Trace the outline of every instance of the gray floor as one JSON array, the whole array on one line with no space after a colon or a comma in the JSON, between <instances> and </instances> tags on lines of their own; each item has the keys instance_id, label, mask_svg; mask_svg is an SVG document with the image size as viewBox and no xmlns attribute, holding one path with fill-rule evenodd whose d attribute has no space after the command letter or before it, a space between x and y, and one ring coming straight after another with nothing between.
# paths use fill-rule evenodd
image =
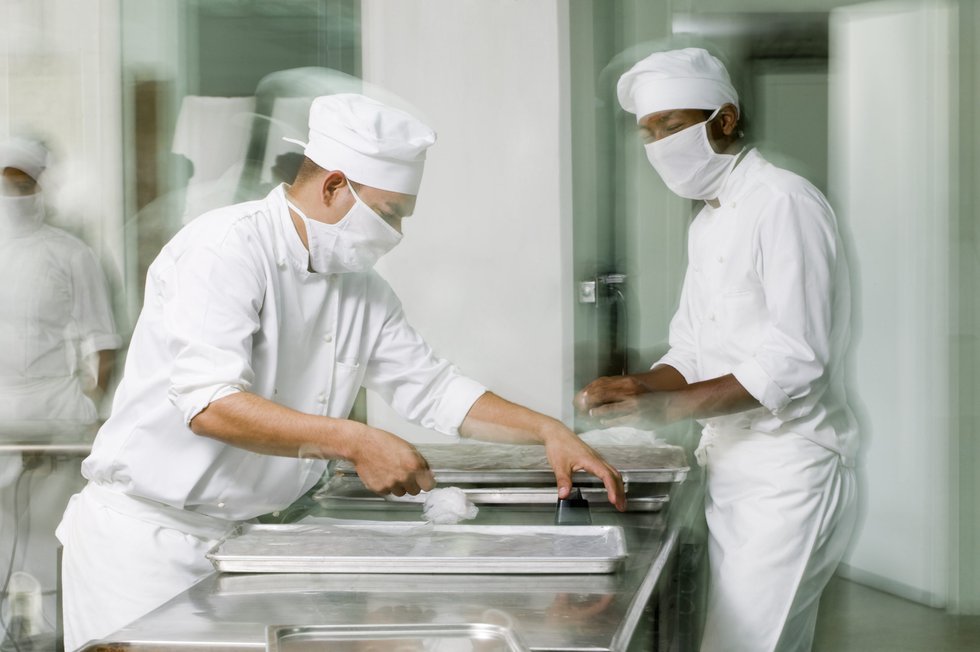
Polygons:
<instances>
[{"instance_id":1,"label":"gray floor","mask_svg":"<svg viewBox=\"0 0 980 652\"><path fill-rule=\"evenodd\" d=\"M813 652L953 652L980 651L980 616L954 617L944 612L901 599L840 578L834 578L822 596Z\"/></svg>"}]
</instances>

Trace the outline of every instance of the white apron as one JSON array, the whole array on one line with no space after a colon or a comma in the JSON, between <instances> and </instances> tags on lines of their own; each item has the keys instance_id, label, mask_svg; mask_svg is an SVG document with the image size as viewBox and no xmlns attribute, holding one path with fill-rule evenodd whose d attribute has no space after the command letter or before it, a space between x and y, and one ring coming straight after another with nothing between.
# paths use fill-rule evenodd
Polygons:
<instances>
[{"instance_id":1,"label":"white apron","mask_svg":"<svg viewBox=\"0 0 980 652\"><path fill-rule=\"evenodd\" d=\"M708 428L696 455L707 471L705 512L708 529L710 574L705 628L701 652L807 652L811 647L820 595L842 558L852 532L856 510L854 469L842 465L840 455L793 433L772 435L748 431L717 433Z\"/></svg>"},{"instance_id":2,"label":"white apron","mask_svg":"<svg viewBox=\"0 0 980 652\"><path fill-rule=\"evenodd\" d=\"M201 515L120 493L90 482L81 492L72 498L56 534L64 546L62 562L65 650L74 650L91 640L106 637L185 590L214 571L205 554L217 540L229 532L238 523Z\"/></svg>"}]
</instances>

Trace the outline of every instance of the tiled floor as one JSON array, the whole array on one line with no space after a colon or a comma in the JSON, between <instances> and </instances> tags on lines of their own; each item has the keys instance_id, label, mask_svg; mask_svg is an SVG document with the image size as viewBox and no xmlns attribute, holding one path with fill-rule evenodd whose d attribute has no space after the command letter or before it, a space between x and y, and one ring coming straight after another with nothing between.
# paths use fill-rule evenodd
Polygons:
<instances>
[{"instance_id":1,"label":"tiled floor","mask_svg":"<svg viewBox=\"0 0 980 652\"><path fill-rule=\"evenodd\" d=\"M958 617L886 594L840 578L833 578L822 598L813 652L980 652L980 616Z\"/></svg>"}]
</instances>

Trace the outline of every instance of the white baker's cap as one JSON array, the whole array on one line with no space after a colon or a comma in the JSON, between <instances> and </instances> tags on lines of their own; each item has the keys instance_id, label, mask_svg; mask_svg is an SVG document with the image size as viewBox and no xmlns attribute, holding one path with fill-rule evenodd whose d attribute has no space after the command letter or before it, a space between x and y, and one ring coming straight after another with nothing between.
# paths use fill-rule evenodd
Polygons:
<instances>
[{"instance_id":1,"label":"white baker's cap","mask_svg":"<svg viewBox=\"0 0 980 652\"><path fill-rule=\"evenodd\" d=\"M628 71L621 76L617 86L617 95L623 109L636 115L637 121L650 114L668 110L691 109L714 110L728 103L738 106L738 95L722 62L702 48L685 48L676 50L654 53L638 62Z\"/></svg>"},{"instance_id":2,"label":"white baker's cap","mask_svg":"<svg viewBox=\"0 0 980 652\"><path fill-rule=\"evenodd\" d=\"M39 180L41 174L46 168L48 164L48 150L41 142L32 139L16 137L0 144L0 170L7 168L16 168L30 175L35 181Z\"/></svg>"},{"instance_id":3,"label":"white baker's cap","mask_svg":"<svg viewBox=\"0 0 980 652\"><path fill-rule=\"evenodd\" d=\"M304 154L323 169L343 171L352 181L384 190L414 195L418 194L427 150L436 140L436 132L409 114L359 94L343 93L318 97L313 100L309 114L309 141L305 143L291 139L284 139L304 146Z\"/></svg>"}]
</instances>

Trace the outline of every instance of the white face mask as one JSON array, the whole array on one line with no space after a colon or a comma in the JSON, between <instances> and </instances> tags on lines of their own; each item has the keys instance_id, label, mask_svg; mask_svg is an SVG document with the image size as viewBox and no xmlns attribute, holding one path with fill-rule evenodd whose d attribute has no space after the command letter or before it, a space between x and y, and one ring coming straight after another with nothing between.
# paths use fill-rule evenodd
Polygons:
<instances>
[{"instance_id":1,"label":"white face mask","mask_svg":"<svg viewBox=\"0 0 980 652\"><path fill-rule=\"evenodd\" d=\"M36 193L31 195L17 196L0 196L0 238L6 238L17 237L37 230L45 218L45 209L41 193Z\"/></svg>"},{"instance_id":2,"label":"white face mask","mask_svg":"<svg viewBox=\"0 0 980 652\"><path fill-rule=\"evenodd\" d=\"M310 219L292 203L287 200L287 204L301 217L306 229L311 268L318 273L362 272L371 269L379 259L401 241L403 235L386 222L357 195L353 188L348 186L355 199L355 204L341 220L333 225Z\"/></svg>"},{"instance_id":3,"label":"white face mask","mask_svg":"<svg viewBox=\"0 0 980 652\"><path fill-rule=\"evenodd\" d=\"M737 155L729 154L720 154L714 151L708 138L707 125L719 112L720 107L706 121L687 128L679 132L645 145L648 159L667 186L676 194L682 197L699 200L715 199L737 160Z\"/></svg>"}]
</instances>

